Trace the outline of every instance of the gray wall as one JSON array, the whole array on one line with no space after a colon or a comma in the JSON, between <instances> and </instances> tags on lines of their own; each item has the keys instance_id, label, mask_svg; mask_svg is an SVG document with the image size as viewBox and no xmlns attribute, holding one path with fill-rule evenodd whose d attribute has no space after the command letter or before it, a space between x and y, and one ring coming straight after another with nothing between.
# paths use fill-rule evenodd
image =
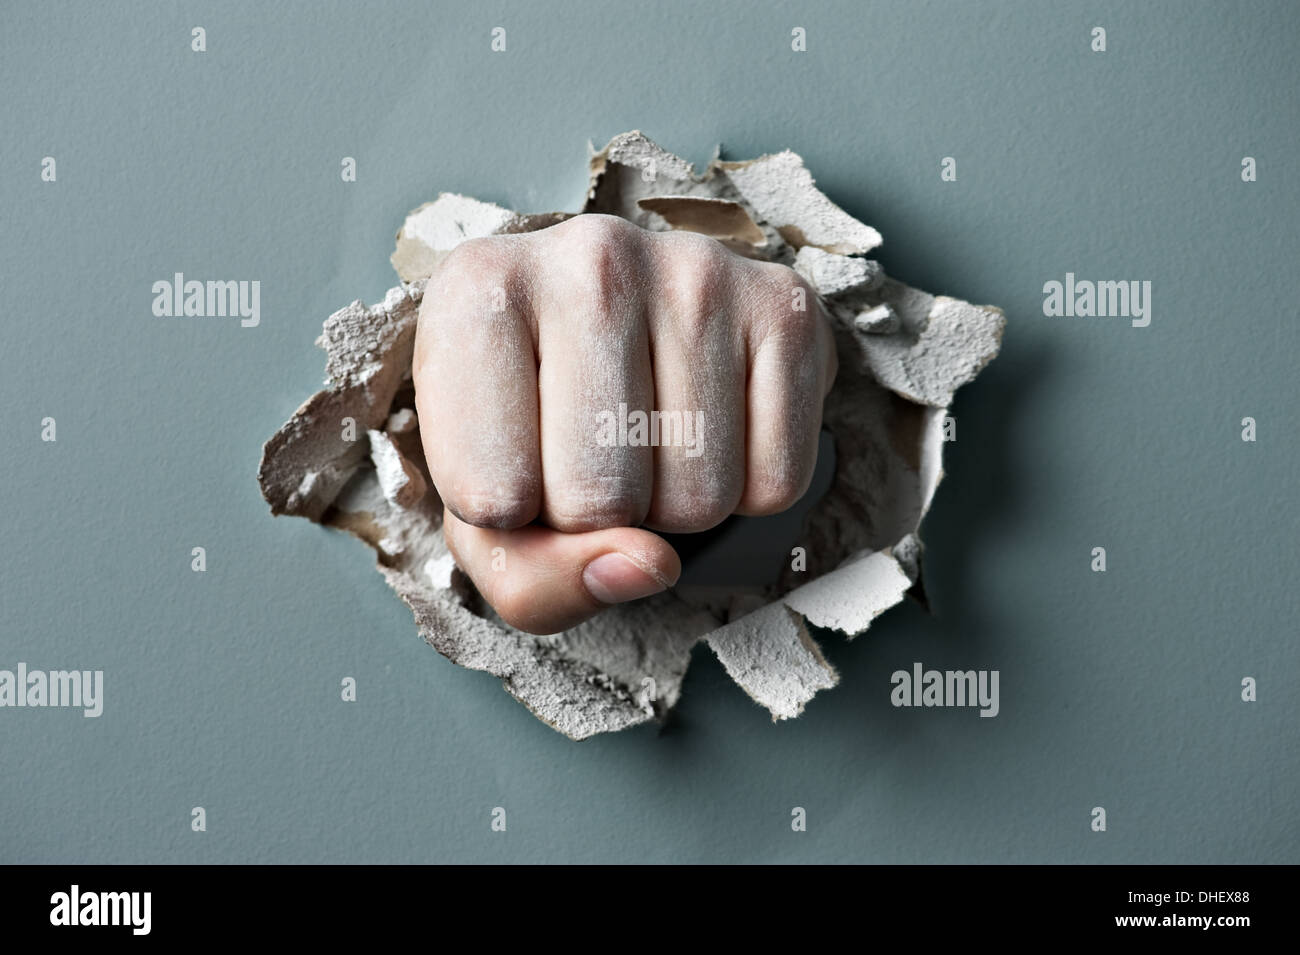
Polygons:
<instances>
[{"instance_id":1,"label":"gray wall","mask_svg":"<svg viewBox=\"0 0 1300 955\"><path fill-rule=\"evenodd\" d=\"M0 563L0 667L103 669L105 712L0 708L0 859L7 861L998 861L1173 862L1299 861L1296 632L1296 315L1298 120L1294 64L1300 16L1292 3L846 3L817 5L488 3L464 10L416 3L166 4L128 15L101 4L7 6L0 16L0 259L7 311L0 354L0 476L6 489ZM883 233L888 271L926 289L1006 308L1005 352L955 403L959 434L926 529L932 615L909 602L856 641L826 640L844 681L794 721L774 726L701 649L674 723L574 744L537 722L486 675L458 670L425 645L359 542L299 520L271 520L254 481L261 443L321 381L324 355L311 345L325 316L355 298L375 301L395 281L386 257L405 212L446 189L533 211L578 207L585 184L585 145L633 127L701 163L719 140L735 159L789 147L802 154L823 190ZM261 280L261 326L154 318L150 285L174 274ZM999 669L1002 713L891 707L889 675L912 665ZM1152 323L1044 317L1042 285L1065 276L1152 281ZM491 27L507 27L508 52L489 51ZM791 27L807 28L808 52L790 52ZM340 181L341 157L357 157L358 182ZM508 809L508 832L489 831L493 806ZM343 676L358 679L357 703L339 701ZM1108 572L1090 571L1092 547L1107 547ZM207 572L190 571L191 547L207 548ZM207 53L190 51L191 27L206 28ZM1257 158L1258 182L1242 182L1241 157ZM1107 28L1107 52L1090 51L1090 29ZM942 157L957 158L958 181L940 181ZM192 806L207 809L207 832L190 831ZM1258 441L1241 441L1242 417L1258 419ZM43 156L57 158L57 182L40 180ZM793 806L807 809L808 831L791 832ZM1258 702L1241 701L1244 676L1258 680ZM57 442L40 440L44 417L57 419ZM1089 828L1095 806L1107 809L1107 832Z\"/></svg>"}]
</instances>

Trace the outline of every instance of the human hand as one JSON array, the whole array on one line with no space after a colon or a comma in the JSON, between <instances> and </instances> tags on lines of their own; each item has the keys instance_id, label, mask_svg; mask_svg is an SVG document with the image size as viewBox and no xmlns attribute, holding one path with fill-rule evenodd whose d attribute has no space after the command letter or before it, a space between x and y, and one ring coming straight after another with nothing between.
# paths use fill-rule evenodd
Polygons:
<instances>
[{"instance_id":1,"label":"human hand","mask_svg":"<svg viewBox=\"0 0 1300 955\"><path fill-rule=\"evenodd\" d=\"M674 585L682 567L675 551L652 530L674 533L705 531L732 514L763 515L785 511L805 493L814 473L823 402L837 371L834 341L813 289L786 266L743 258L713 239L687 232L649 232L613 215L582 215L538 232L468 239L443 260L429 279L419 317L413 364L416 404L428 468L444 505L444 536L457 562L505 622L532 633L549 633L571 627L614 603L645 597Z\"/></svg>"}]
</instances>

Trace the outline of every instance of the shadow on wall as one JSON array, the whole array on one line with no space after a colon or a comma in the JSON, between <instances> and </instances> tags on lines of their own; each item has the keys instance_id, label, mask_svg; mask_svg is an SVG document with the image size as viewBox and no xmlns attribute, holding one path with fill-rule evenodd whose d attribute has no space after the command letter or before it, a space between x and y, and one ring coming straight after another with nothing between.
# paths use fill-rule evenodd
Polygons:
<instances>
[{"instance_id":1,"label":"shadow on wall","mask_svg":"<svg viewBox=\"0 0 1300 955\"><path fill-rule=\"evenodd\" d=\"M906 741L891 730L884 739L878 729L899 725L887 715L893 713L886 684L878 682L882 665L890 672L901 662L956 656L971 663L1000 657L995 637L986 626L972 568L982 561L983 545L998 528L1016 525L1034 471L1025 466L1033 450L1016 437L1025 433L1018 424L1052 371L1048 346L1019 339L1009 332L1004 352L983 372L975 385L958 391L950 412L957 420L957 440L944 445L944 475L920 532L926 547L921 567L927 608L914 599L886 612L864 633L851 641L839 632L815 629L813 635L842 678L839 688L821 693L810 702L794 733L849 730L843 741L892 746ZM776 524L774 518L736 519L712 534L687 536L711 539L686 561L708 584L767 583L788 557L804 517L828 489L834 469L833 447L824 433L813 487L795 509L776 518L791 518ZM711 651L697 646L687 684L706 680L716 692L733 692ZM683 695L689 707L676 709L662 732L675 736L691 718L690 700L697 696L688 688ZM943 618L946 626L916 628L928 616ZM755 708L754 717L765 724L767 714ZM727 565L719 569L709 566L718 559ZM944 633L959 632L959 644Z\"/></svg>"},{"instance_id":2,"label":"shadow on wall","mask_svg":"<svg viewBox=\"0 0 1300 955\"><path fill-rule=\"evenodd\" d=\"M816 696L803 717L820 732L833 732L847 748L896 747L915 735L941 729L940 724L901 718L890 702L889 673L916 660L939 666L982 667L1006 658L995 626L990 628L973 569L986 562L985 546L991 535L1019 523L1024 511L1022 503L1035 472L1025 464L1034 451L1020 436L1026 432L1019 424L1050 372L1049 348L1017 341L1008 334L1009 348L982 373L976 387L958 391L950 412L957 420L957 440L944 445L944 476L920 532L925 544L922 575L928 609L910 600L878 617L871 628L850 642L839 632L817 630L814 635L842 677L839 689ZM946 712L940 717L956 721L945 731L958 733L951 741L935 743L934 752L951 752L956 739L966 739L981 720L970 721L971 712Z\"/></svg>"},{"instance_id":3,"label":"shadow on wall","mask_svg":"<svg viewBox=\"0 0 1300 955\"><path fill-rule=\"evenodd\" d=\"M982 560L982 546L996 529L1014 525L1022 512L1027 489L1037 473L1029 464L1033 449L1015 437L1026 433L1017 424L1031 406L1036 393L1051 374L1052 355L1045 342L1017 340L1013 330L1008 332L1005 350L981 376L976 385L958 392L951 412L957 420L957 440L945 445L944 476L921 532L926 543L925 574L935 584L926 588L935 615L971 620L970 633L979 633L980 596L974 589L970 569Z\"/></svg>"}]
</instances>

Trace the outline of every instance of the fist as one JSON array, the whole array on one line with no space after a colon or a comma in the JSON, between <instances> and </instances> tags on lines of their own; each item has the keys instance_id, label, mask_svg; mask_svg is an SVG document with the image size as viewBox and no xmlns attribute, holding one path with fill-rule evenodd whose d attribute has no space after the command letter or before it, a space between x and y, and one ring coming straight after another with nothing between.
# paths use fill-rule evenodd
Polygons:
<instances>
[{"instance_id":1,"label":"fist","mask_svg":"<svg viewBox=\"0 0 1300 955\"><path fill-rule=\"evenodd\" d=\"M814 473L823 402L837 372L833 337L813 290L790 268L740 257L715 240L686 232L649 232L615 216L583 215L538 232L466 240L442 261L429 280L419 318L413 364L417 409L428 468L444 506L444 535L458 563L505 622L530 632L549 633L574 625L612 603L648 596L674 584L681 564L669 544L653 532L703 532L733 514L764 515L786 510L806 492Z\"/></svg>"}]
</instances>

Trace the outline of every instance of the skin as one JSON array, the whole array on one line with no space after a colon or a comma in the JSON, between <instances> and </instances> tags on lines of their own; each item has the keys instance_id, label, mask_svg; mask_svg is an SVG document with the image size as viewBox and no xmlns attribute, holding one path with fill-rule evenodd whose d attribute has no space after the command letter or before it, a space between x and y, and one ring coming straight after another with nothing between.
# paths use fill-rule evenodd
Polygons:
<instances>
[{"instance_id":1,"label":"skin","mask_svg":"<svg viewBox=\"0 0 1300 955\"><path fill-rule=\"evenodd\" d=\"M805 493L813 477L824 400L838 368L831 331L812 288L786 266L745 259L711 238L685 232L648 232L616 216L583 215L539 232L468 240L442 261L430 279L420 313L413 363L416 403L428 468L445 507L444 536L457 562L504 621L530 633L553 633L575 625L613 603L642 598L672 586L681 572L680 558L655 531L679 533L706 531L732 514L767 515L787 509ZM621 403L628 411L703 412L703 432L694 455L685 446L621 446L600 441L601 412L617 415Z\"/></svg>"}]
</instances>

